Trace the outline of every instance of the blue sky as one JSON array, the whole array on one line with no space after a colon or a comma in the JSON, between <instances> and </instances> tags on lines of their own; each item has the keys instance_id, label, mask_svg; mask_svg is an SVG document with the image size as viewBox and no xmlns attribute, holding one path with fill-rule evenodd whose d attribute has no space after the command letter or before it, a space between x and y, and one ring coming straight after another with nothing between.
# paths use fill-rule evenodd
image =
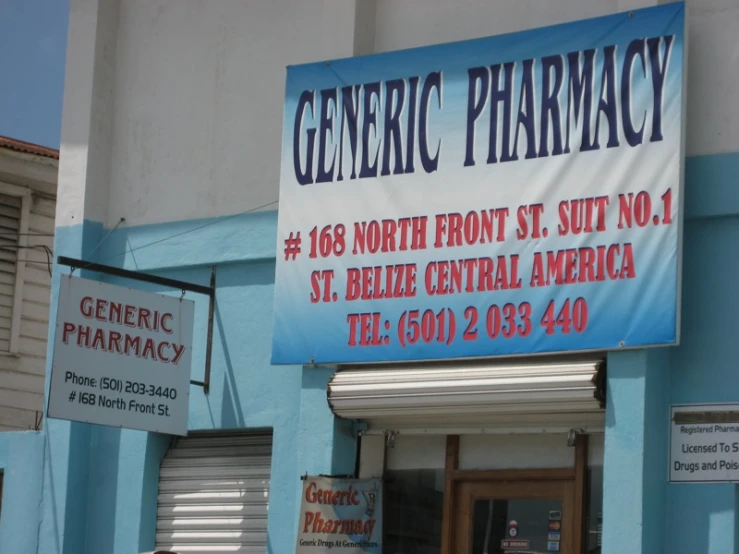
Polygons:
<instances>
[{"instance_id":1,"label":"blue sky","mask_svg":"<svg viewBox=\"0 0 739 554\"><path fill-rule=\"evenodd\" d=\"M58 148L60 143L69 0L0 0L0 105L0 135L40 144L47 147Z\"/></svg>"}]
</instances>

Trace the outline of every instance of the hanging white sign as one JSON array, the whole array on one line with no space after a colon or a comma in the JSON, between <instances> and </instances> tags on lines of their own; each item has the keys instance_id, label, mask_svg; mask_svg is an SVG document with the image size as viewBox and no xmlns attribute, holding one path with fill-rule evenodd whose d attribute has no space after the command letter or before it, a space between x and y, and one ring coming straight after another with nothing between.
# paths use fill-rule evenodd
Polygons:
<instances>
[{"instance_id":1,"label":"hanging white sign","mask_svg":"<svg viewBox=\"0 0 739 554\"><path fill-rule=\"evenodd\" d=\"M48 403L48 416L54 418L179 435L187 434L194 310L192 301L70 276L62 276L59 295L51 381Z\"/></svg>"}]
</instances>

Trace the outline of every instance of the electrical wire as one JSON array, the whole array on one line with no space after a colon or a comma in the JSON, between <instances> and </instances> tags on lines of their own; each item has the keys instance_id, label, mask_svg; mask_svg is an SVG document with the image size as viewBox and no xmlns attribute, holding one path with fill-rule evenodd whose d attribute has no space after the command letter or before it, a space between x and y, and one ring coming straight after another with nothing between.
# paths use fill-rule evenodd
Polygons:
<instances>
[{"instance_id":1,"label":"electrical wire","mask_svg":"<svg viewBox=\"0 0 739 554\"><path fill-rule=\"evenodd\" d=\"M111 229L108 232L98 243L88 255L90 258L94 254L101 245L110 237L113 232L117 230L120 225L125 221L125 218L121 217L115 226Z\"/></svg>"},{"instance_id":2,"label":"electrical wire","mask_svg":"<svg viewBox=\"0 0 739 554\"><path fill-rule=\"evenodd\" d=\"M96 263L100 263L111 260L118 257L138 251L173 239L214 225L228 221L233 219L259 210L277 204L280 200L275 200L243 211L232 215L223 217L181 232L176 233L164 238L153 241L149 243L131 248L111 256L104 258L99 262L90 262L90 264ZM88 265L76 269L84 270ZM108 232L104 240L111 234Z\"/></svg>"},{"instance_id":3,"label":"electrical wire","mask_svg":"<svg viewBox=\"0 0 739 554\"><path fill-rule=\"evenodd\" d=\"M225 217L216 219L207 223L192 228L142 245L130 248L101 260L103 262L159 244L163 243L178 237L186 235L217 224L222 223L247 214L278 204L279 200L275 200ZM42 249L46 254L47 258L47 262L46 266L50 276L52 276L53 258L53 251L45 245L29 245L25 246L17 245L4 245L0 247L0 251L7 251L17 253L17 249ZM98 243L88 255L90 258L99 248L126 219L121 217L118 222ZM5 236L11 236L16 237L20 236L53 237L55 234L41 233L0 233L0 237ZM16 260L16 262L23 262L41 267L44 266L42 262L27 260ZM86 265L79 268L72 268L83 270L88 266ZM89 262L92 264L97 262Z\"/></svg>"},{"instance_id":4,"label":"electrical wire","mask_svg":"<svg viewBox=\"0 0 739 554\"><path fill-rule=\"evenodd\" d=\"M19 249L40 249L44 251L46 255L47 259L47 267L50 278L52 275L52 266L53 252L48 246L44 245L28 245L24 246L18 245L4 245L0 247L0 251L14 252L17 255ZM16 259L15 264L21 261L28 262L30 260L20 260ZM41 262L34 262L37 263Z\"/></svg>"},{"instance_id":5,"label":"electrical wire","mask_svg":"<svg viewBox=\"0 0 739 554\"><path fill-rule=\"evenodd\" d=\"M15 232L0 232L0 236L8 236L15 237L22 236L45 237L54 237L54 233L30 232L23 233Z\"/></svg>"},{"instance_id":6,"label":"electrical wire","mask_svg":"<svg viewBox=\"0 0 739 554\"><path fill-rule=\"evenodd\" d=\"M43 262L30 260L24 259L26 260L16 260L19 262L23 262L28 266L36 267L36 268L48 270L48 264Z\"/></svg>"}]
</instances>

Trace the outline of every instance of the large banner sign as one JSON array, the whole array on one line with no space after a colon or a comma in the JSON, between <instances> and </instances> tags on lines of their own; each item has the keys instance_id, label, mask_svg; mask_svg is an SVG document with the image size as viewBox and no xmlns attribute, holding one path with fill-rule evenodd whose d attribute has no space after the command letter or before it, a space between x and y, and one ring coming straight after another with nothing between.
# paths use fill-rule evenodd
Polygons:
<instances>
[{"instance_id":1,"label":"large banner sign","mask_svg":"<svg viewBox=\"0 0 739 554\"><path fill-rule=\"evenodd\" d=\"M382 550L382 482L377 479L341 479L322 477L309 477L304 480L296 550L296 554L352 554L371 553L380 554Z\"/></svg>"},{"instance_id":2,"label":"large banner sign","mask_svg":"<svg viewBox=\"0 0 739 554\"><path fill-rule=\"evenodd\" d=\"M48 416L54 418L179 435L187 435L194 310L194 301L176 298L65 275L61 277L48 408Z\"/></svg>"},{"instance_id":3,"label":"large banner sign","mask_svg":"<svg viewBox=\"0 0 739 554\"><path fill-rule=\"evenodd\" d=\"M329 363L432 359L579 351L675 344L678 340L681 235L684 50L684 3L677 3L594 19L495 37L288 68L281 172L273 363Z\"/></svg>"}]
</instances>

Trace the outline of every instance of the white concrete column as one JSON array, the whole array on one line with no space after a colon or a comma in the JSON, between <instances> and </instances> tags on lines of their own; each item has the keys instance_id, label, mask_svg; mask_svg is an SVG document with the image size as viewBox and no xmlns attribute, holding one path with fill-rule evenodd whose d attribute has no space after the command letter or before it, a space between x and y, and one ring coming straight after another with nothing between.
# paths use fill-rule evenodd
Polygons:
<instances>
[{"instance_id":1,"label":"white concrete column","mask_svg":"<svg viewBox=\"0 0 739 554\"><path fill-rule=\"evenodd\" d=\"M119 0L71 0L69 21L60 155L59 178L56 223L57 227L83 224L84 220L102 222L107 212L107 205L115 88L115 62L118 22Z\"/></svg>"},{"instance_id":2,"label":"white concrete column","mask_svg":"<svg viewBox=\"0 0 739 554\"><path fill-rule=\"evenodd\" d=\"M113 80L119 0L71 0L68 33L68 42L61 142L54 254L84 258L98 243L102 234L102 222L107 209L110 145L114 88ZM88 499L91 433L89 425L46 418L43 429L44 451L43 490L40 511L38 551L50 554L75 554L86 551L87 535L89 526ZM54 274L49 322L55 321L59 286L59 270ZM47 356L46 394L48 394L52 355ZM54 343L55 328L52 324L49 329L49 354Z\"/></svg>"}]
</instances>

